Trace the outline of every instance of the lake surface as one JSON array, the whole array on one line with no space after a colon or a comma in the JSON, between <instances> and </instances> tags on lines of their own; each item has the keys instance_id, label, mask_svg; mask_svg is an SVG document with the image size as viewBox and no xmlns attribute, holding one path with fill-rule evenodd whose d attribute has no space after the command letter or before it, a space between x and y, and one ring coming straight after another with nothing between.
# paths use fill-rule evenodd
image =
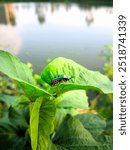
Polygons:
<instances>
[{"instance_id":1,"label":"lake surface","mask_svg":"<svg viewBox=\"0 0 130 150\"><path fill-rule=\"evenodd\" d=\"M104 62L103 58L99 57L100 52L103 50L106 44L112 44L112 18L113 12L112 6L96 6L92 5L90 6L86 4L82 7L78 4L74 3L20 3L9 3L7 4L0 4L0 49L3 49L15 54L24 62L31 62L34 66L35 72L39 73L47 63L55 58L60 56L72 59L77 62L81 64L89 69L96 70L102 70Z\"/></svg>"}]
</instances>

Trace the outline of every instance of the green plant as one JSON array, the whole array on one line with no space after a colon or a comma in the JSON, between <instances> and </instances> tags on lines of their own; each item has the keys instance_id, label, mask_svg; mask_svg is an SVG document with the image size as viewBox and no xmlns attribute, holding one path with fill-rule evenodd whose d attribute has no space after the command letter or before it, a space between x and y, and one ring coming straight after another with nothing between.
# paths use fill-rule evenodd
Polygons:
<instances>
[{"instance_id":1,"label":"green plant","mask_svg":"<svg viewBox=\"0 0 130 150\"><path fill-rule=\"evenodd\" d=\"M91 109L95 109L99 111L97 112L102 115L104 117L108 119L109 121L112 120L113 116L113 103L112 99L113 100L112 96L113 96L111 93L106 95L107 94L96 93L94 98L91 98L90 102L91 104ZM111 45L105 45L105 47L103 51L102 50L100 56L105 58L105 62L103 68L104 74L110 78L112 81L113 79L113 59L112 55L113 53L113 49Z\"/></svg>"},{"instance_id":2,"label":"green plant","mask_svg":"<svg viewBox=\"0 0 130 150\"><path fill-rule=\"evenodd\" d=\"M0 100L5 103L9 103L7 104L8 109L3 111L3 114L0 120L0 140L6 144L0 144L0 149L19 149L48 150L67 150L65 149L74 150L83 149L94 150L110 150L112 147L112 137L107 135L105 131L107 130L105 119L95 114L80 114L75 108L88 109L89 107L87 97L85 91L92 89L100 92L105 94L112 93L112 82L104 75L98 72L92 71L89 70L69 59L63 58L57 58L48 64L43 70L40 76L35 76L36 80L34 80L31 70L17 58L13 55L9 53L4 51L0 51L0 71L8 76L16 82L21 88L24 92L24 95L20 96L11 96L10 98L6 95L1 95ZM52 86L50 83L54 76L59 74L63 74L69 77L75 76L72 79L66 82L62 82ZM36 85L40 82L40 86ZM90 122L87 125L88 120Z\"/></svg>"},{"instance_id":3,"label":"green plant","mask_svg":"<svg viewBox=\"0 0 130 150\"><path fill-rule=\"evenodd\" d=\"M108 45L110 44L106 45L105 44L105 49L101 52L100 56L105 58L106 61L105 62L103 69L105 74L112 80L113 80L113 49L112 45Z\"/></svg>"},{"instance_id":4,"label":"green plant","mask_svg":"<svg viewBox=\"0 0 130 150\"><path fill-rule=\"evenodd\" d=\"M18 95L19 93L18 87L14 81L10 79L5 75L1 73L0 74L0 95L2 93L10 95Z\"/></svg>"}]
</instances>

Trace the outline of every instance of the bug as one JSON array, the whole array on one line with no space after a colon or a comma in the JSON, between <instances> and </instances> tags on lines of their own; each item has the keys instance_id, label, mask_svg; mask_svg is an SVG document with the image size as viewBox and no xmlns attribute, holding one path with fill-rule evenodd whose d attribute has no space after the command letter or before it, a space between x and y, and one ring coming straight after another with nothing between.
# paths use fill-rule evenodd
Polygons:
<instances>
[{"instance_id":1,"label":"bug","mask_svg":"<svg viewBox=\"0 0 130 150\"><path fill-rule=\"evenodd\" d=\"M59 74L55 76L54 77L51 81L50 83L51 85L55 85L56 84L64 81L68 81L72 78L74 77L69 78L65 75L63 74Z\"/></svg>"}]
</instances>

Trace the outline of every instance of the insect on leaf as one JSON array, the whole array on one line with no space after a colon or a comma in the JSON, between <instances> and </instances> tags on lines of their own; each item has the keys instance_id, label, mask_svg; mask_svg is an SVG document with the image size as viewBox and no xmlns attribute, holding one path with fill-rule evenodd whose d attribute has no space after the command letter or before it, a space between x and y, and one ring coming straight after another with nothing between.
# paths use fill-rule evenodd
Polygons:
<instances>
[{"instance_id":1,"label":"insect on leaf","mask_svg":"<svg viewBox=\"0 0 130 150\"><path fill-rule=\"evenodd\" d=\"M49 64L48 64L42 72L41 76L43 80L49 84L51 83L51 81L54 77L55 76L59 74L63 74L67 76L69 78L73 77L73 78L66 82L62 82L59 84L54 85L56 86L52 86L52 90L57 91L57 93L63 93L67 91L74 90L88 90L90 89L97 90L101 91L105 93L112 93L112 82L104 75L97 71L93 71L89 70L86 68L73 61L72 60L61 57L55 59Z\"/></svg>"}]
</instances>

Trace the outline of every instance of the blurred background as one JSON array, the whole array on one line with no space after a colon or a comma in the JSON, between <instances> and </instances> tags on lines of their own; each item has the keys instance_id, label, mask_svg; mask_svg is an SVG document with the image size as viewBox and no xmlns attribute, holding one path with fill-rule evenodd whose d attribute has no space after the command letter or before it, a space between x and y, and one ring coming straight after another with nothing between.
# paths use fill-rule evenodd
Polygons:
<instances>
[{"instance_id":1,"label":"blurred background","mask_svg":"<svg viewBox=\"0 0 130 150\"><path fill-rule=\"evenodd\" d=\"M16 55L25 63L30 62L33 66L35 73L40 73L44 66L49 62L55 58L60 56L72 59L77 62L89 69L103 71L103 67L106 60L104 57L100 57L99 54L106 48L106 44L108 45L112 45L112 12L113 10L112 5L112 1L108 0L99 1L95 0L87 1L89 0L75 0L49 1L42 2L37 2L23 1L18 3L18 1L1 1L0 6L0 49L8 51Z\"/></svg>"}]
</instances>

